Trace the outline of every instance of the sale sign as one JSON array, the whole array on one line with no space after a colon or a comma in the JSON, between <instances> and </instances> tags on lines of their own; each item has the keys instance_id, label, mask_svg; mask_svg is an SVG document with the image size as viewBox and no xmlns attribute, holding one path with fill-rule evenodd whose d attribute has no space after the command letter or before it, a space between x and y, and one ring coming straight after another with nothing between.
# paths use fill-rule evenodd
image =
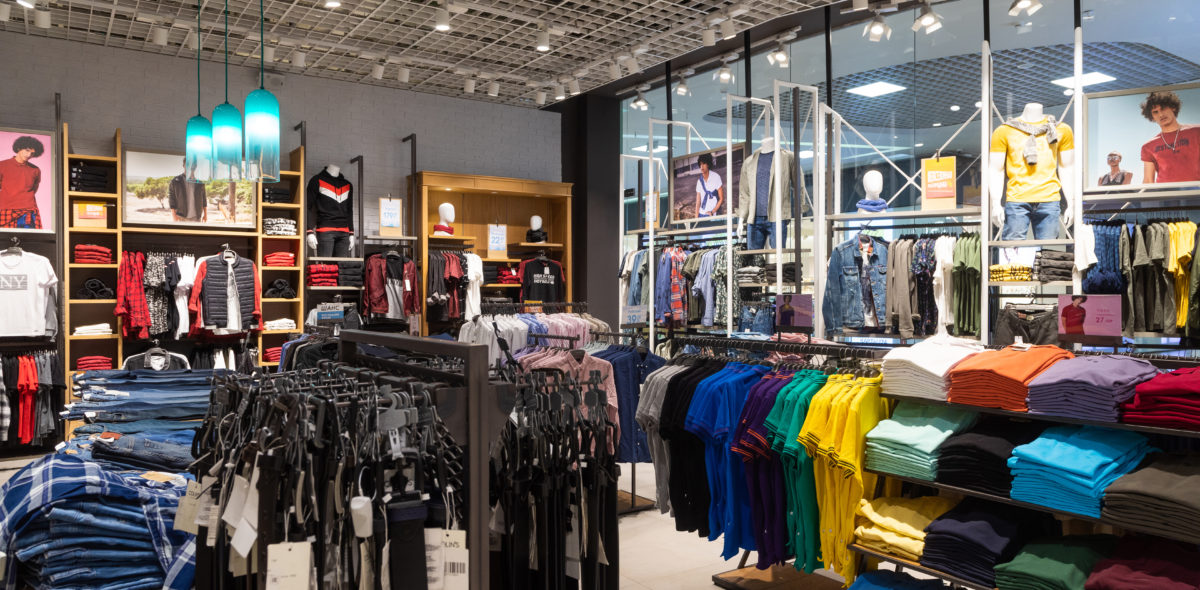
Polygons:
<instances>
[{"instance_id":1,"label":"sale sign","mask_svg":"<svg viewBox=\"0 0 1200 590\"><path fill-rule=\"evenodd\" d=\"M952 209L956 208L957 187L956 158L952 156L944 156L946 157L922 159L922 187L923 193L922 210L933 210Z\"/></svg>"}]
</instances>

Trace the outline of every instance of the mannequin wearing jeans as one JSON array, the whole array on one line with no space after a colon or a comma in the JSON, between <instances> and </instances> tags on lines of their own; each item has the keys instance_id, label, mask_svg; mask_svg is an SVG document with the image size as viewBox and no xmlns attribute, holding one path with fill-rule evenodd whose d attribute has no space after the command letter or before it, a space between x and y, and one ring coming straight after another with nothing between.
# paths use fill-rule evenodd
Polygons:
<instances>
[{"instance_id":1,"label":"mannequin wearing jeans","mask_svg":"<svg viewBox=\"0 0 1200 590\"><path fill-rule=\"evenodd\" d=\"M1041 103L1028 103L1019 119L1010 120L993 133L989 167L989 193L992 224L1003 228L1001 241L1025 240L1032 225L1035 240L1058 238L1060 215L1064 226L1071 223L1072 215L1070 195L1074 194L1073 175L1075 161L1073 137L1070 128L1045 115ZM1060 210L1060 192L1068 196L1066 208ZM1007 192L1008 199L1002 202Z\"/></svg>"}]
</instances>

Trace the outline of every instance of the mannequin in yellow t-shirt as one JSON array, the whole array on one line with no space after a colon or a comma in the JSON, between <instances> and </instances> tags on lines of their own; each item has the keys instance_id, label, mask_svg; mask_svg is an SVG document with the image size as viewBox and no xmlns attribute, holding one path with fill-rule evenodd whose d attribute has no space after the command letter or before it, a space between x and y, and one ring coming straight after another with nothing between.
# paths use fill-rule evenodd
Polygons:
<instances>
[{"instance_id":1,"label":"mannequin in yellow t-shirt","mask_svg":"<svg viewBox=\"0 0 1200 590\"><path fill-rule=\"evenodd\" d=\"M1028 103L1019 119L1011 119L994 131L991 140L989 167L991 221L994 225L1003 227L1001 240L1025 240L1032 224L1034 239L1054 239L1058 237L1060 216L1064 225L1070 224L1072 216L1070 195L1073 191L1073 172L1075 161L1073 134L1069 126L1056 122L1052 116L1044 115L1042 104ZM1061 194L1068 195L1066 209L1060 207Z\"/></svg>"}]
</instances>

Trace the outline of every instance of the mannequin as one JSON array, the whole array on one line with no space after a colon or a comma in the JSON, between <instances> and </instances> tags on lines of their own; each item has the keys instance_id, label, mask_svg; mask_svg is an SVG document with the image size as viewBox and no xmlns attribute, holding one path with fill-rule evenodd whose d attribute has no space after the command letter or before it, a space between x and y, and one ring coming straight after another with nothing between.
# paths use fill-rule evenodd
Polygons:
<instances>
[{"instance_id":1,"label":"mannequin","mask_svg":"<svg viewBox=\"0 0 1200 590\"><path fill-rule=\"evenodd\" d=\"M309 180L305 194L307 211L308 229L305 243L321 257L350 257L355 245L353 205L353 185L342 175L339 165L330 163L326 165L322 171Z\"/></svg>"},{"instance_id":2,"label":"mannequin","mask_svg":"<svg viewBox=\"0 0 1200 590\"><path fill-rule=\"evenodd\" d=\"M1059 216L1063 225L1070 225L1073 216L1071 196L1074 192L1075 153L1072 129L1045 115L1041 103L1028 103L1018 119L1011 119L993 132L988 168L990 218L993 225L1003 228L1001 239L1006 241L1026 239L1031 227L1036 239L1053 239L1059 236ZM1060 191L1068 196L1060 213ZM1002 202L1007 193L1007 202Z\"/></svg>"},{"instance_id":3,"label":"mannequin","mask_svg":"<svg viewBox=\"0 0 1200 590\"><path fill-rule=\"evenodd\" d=\"M886 210L888 204L880 198L883 188L883 175L877 170L870 170L864 176L862 181L865 197L857 203L856 207L859 213L877 213Z\"/></svg>"},{"instance_id":4,"label":"mannequin","mask_svg":"<svg viewBox=\"0 0 1200 590\"><path fill-rule=\"evenodd\" d=\"M781 221L780 228L786 237L788 223L792 217L793 185L795 169L795 157L793 152L777 148L777 143L774 137L766 134L761 141L759 149L749 156L742 167L738 190L737 211L737 236L746 231L749 250L763 249L769 243L772 248L776 246L775 223L777 216ZM783 201L780 208L780 214L776 213L776 200L781 193ZM775 186L777 173L782 184L779 191ZM759 184L759 178L767 178L766 182ZM776 170L775 165L783 166L782 170Z\"/></svg>"},{"instance_id":5,"label":"mannequin","mask_svg":"<svg viewBox=\"0 0 1200 590\"><path fill-rule=\"evenodd\" d=\"M541 217L537 215L533 215L530 219L530 230L527 231L526 237L526 241L532 243L542 243L546 242L548 237L546 232L542 230L543 225L543 221Z\"/></svg>"},{"instance_id":6,"label":"mannequin","mask_svg":"<svg viewBox=\"0 0 1200 590\"><path fill-rule=\"evenodd\" d=\"M438 206L439 222L434 228L433 236L452 236L454 231L450 224L454 222L455 218L455 210L453 205L449 203L443 203Z\"/></svg>"}]
</instances>

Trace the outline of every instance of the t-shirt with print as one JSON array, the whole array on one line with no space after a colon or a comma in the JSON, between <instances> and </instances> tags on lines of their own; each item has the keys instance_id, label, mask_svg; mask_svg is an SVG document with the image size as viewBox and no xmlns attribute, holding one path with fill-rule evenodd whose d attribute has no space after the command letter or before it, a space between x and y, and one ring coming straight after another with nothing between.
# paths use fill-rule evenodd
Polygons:
<instances>
[{"instance_id":1,"label":"t-shirt with print","mask_svg":"<svg viewBox=\"0 0 1200 590\"><path fill-rule=\"evenodd\" d=\"M990 152L995 153L1006 153L1007 197L1008 202L1021 202L1032 203L1055 202L1060 199L1061 184L1056 172L1061 152L1074 149L1073 133L1069 126L1060 123L1056 126L1058 140L1054 146L1050 145L1044 134L1036 138L1037 154L1037 164L1028 165L1024 155L1024 147L1028 134L1009 125L1001 125L992 134ZM1035 125L1045 123L1044 119Z\"/></svg>"},{"instance_id":2,"label":"t-shirt with print","mask_svg":"<svg viewBox=\"0 0 1200 590\"><path fill-rule=\"evenodd\" d=\"M7 313L0 315L0 336L42 336L46 334L46 318L47 308L50 303L50 290L57 285L58 279L47 257L27 252L20 254L0 255L0 305Z\"/></svg>"},{"instance_id":3,"label":"t-shirt with print","mask_svg":"<svg viewBox=\"0 0 1200 590\"><path fill-rule=\"evenodd\" d=\"M524 264L524 274L522 278L522 298L526 301L559 302L563 300L565 289L565 280L560 266L551 261L535 259Z\"/></svg>"},{"instance_id":4,"label":"t-shirt with print","mask_svg":"<svg viewBox=\"0 0 1200 590\"><path fill-rule=\"evenodd\" d=\"M719 200L719 189L723 187L723 182L719 174L714 171L710 170L706 180L702 174L698 179L696 186L696 192L701 195L698 211L700 216L709 216L714 215Z\"/></svg>"},{"instance_id":5,"label":"t-shirt with print","mask_svg":"<svg viewBox=\"0 0 1200 590\"><path fill-rule=\"evenodd\" d=\"M1160 133L1141 147L1141 161L1155 164L1156 176L1153 182L1158 183L1200 181L1200 125L1184 125L1175 133Z\"/></svg>"}]
</instances>

